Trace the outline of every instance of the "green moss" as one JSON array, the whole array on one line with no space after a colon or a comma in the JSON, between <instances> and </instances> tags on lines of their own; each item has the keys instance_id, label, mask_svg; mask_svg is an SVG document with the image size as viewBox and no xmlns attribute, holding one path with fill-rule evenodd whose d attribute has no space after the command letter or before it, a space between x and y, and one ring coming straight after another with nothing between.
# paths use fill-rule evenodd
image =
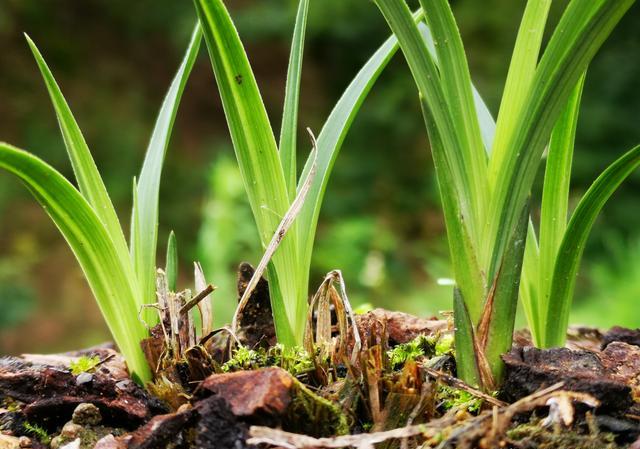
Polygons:
<instances>
[{"instance_id":1,"label":"green moss","mask_svg":"<svg viewBox=\"0 0 640 449\"><path fill-rule=\"evenodd\" d=\"M435 355L438 356L448 355L452 355L454 350L454 336L451 332L450 334L441 335L435 342Z\"/></svg>"},{"instance_id":2,"label":"green moss","mask_svg":"<svg viewBox=\"0 0 640 449\"><path fill-rule=\"evenodd\" d=\"M308 353L301 347L287 348L279 344L271 348L255 350L242 346L234 350L232 358L222 366L222 372L230 372L242 370L252 370L267 367L271 367L275 366L283 368L294 376L311 371L314 367L313 362Z\"/></svg>"},{"instance_id":3,"label":"green moss","mask_svg":"<svg viewBox=\"0 0 640 449\"><path fill-rule=\"evenodd\" d=\"M85 372L90 372L94 370L96 366L100 363L100 358L97 356L91 357L83 356L74 361L70 362L69 367L72 374L77 376L78 375Z\"/></svg>"},{"instance_id":4,"label":"green moss","mask_svg":"<svg viewBox=\"0 0 640 449\"><path fill-rule=\"evenodd\" d=\"M618 449L621 447L615 443L615 436L610 433L600 432L591 430L588 432L580 432L574 429L562 429L562 431L555 431L552 429L542 427L539 419L534 418L529 422L518 426L508 431L506 436L511 440L525 447L535 447L539 449ZM588 426L592 428L596 426Z\"/></svg>"},{"instance_id":5,"label":"green moss","mask_svg":"<svg viewBox=\"0 0 640 449\"><path fill-rule=\"evenodd\" d=\"M420 357L432 357L435 353L436 337L432 336L420 335L407 343L401 344L396 346L387 352L392 368L397 369L403 366L407 361L412 360L414 361Z\"/></svg>"},{"instance_id":6,"label":"green moss","mask_svg":"<svg viewBox=\"0 0 640 449\"><path fill-rule=\"evenodd\" d=\"M296 385L293 400L287 410L287 414L288 430L317 437L336 435L343 435L349 432L348 420L338 404L317 395L307 388L301 382L294 380Z\"/></svg>"},{"instance_id":7,"label":"green moss","mask_svg":"<svg viewBox=\"0 0 640 449\"><path fill-rule=\"evenodd\" d=\"M40 426L36 424L32 424L26 421L23 425L25 432L33 437L37 438L42 444L48 445L51 441L51 437L45 429Z\"/></svg>"},{"instance_id":8,"label":"green moss","mask_svg":"<svg viewBox=\"0 0 640 449\"><path fill-rule=\"evenodd\" d=\"M459 409L465 409L471 413L478 413L484 401L463 390L457 389L444 385L439 385L437 395L437 401L444 410L449 410L454 408Z\"/></svg>"}]
</instances>

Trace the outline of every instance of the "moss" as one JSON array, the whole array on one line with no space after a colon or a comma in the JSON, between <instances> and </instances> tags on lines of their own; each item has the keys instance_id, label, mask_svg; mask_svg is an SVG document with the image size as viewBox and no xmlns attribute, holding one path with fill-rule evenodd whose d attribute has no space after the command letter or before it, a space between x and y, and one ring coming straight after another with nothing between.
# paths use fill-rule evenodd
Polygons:
<instances>
[{"instance_id":1,"label":"moss","mask_svg":"<svg viewBox=\"0 0 640 449\"><path fill-rule=\"evenodd\" d=\"M407 343L399 344L387 352L392 368L395 369L401 368L407 361L414 361L420 357L430 357L434 354L435 338L422 335L420 335Z\"/></svg>"},{"instance_id":2,"label":"moss","mask_svg":"<svg viewBox=\"0 0 640 449\"><path fill-rule=\"evenodd\" d=\"M74 361L70 362L69 367L72 374L77 376L78 375L85 372L90 372L94 370L96 366L100 363L100 358L97 356L91 357L83 356Z\"/></svg>"},{"instance_id":3,"label":"moss","mask_svg":"<svg viewBox=\"0 0 640 449\"><path fill-rule=\"evenodd\" d=\"M294 380L296 384L294 397L292 402L288 408L287 415L288 430L318 437L334 435L343 435L349 433L349 427L347 419L339 405L327 399L320 397L304 386L301 382Z\"/></svg>"},{"instance_id":4,"label":"moss","mask_svg":"<svg viewBox=\"0 0 640 449\"><path fill-rule=\"evenodd\" d=\"M271 348L267 349L262 348L255 350L242 346L234 350L232 358L222 366L222 372L230 372L242 370L253 370L265 367L271 367L276 366L284 369L295 376L308 372L314 369L313 362L308 353L302 347L286 348L279 344Z\"/></svg>"},{"instance_id":5,"label":"moss","mask_svg":"<svg viewBox=\"0 0 640 449\"><path fill-rule=\"evenodd\" d=\"M589 426L590 430L586 433L575 429L565 429L567 428L553 430L542 426L539 419L533 418L530 422L518 426L508 431L506 436L511 440L525 447L535 447L539 449L618 449L622 447L616 444L614 435L610 433L600 432L593 430L594 426Z\"/></svg>"},{"instance_id":6,"label":"moss","mask_svg":"<svg viewBox=\"0 0 640 449\"><path fill-rule=\"evenodd\" d=\"M23 425L25 432L29 435L36 438L43 444L48 445L51 441L51 437L45 429L40 426L36 424L32 424L26 421Z\"/></svg>"},{"instance_id":7,"label":"moss","mask_svg":"<svg viewBox=\"0 0 640 449\"><path fill-rule=\"evenodd\" d=\"M444 385L439 385L436 398L441 407L446 411L453 409L465 409L471 413L478 413L484 401L465 391Z\"/></svg>"}]
</instances>

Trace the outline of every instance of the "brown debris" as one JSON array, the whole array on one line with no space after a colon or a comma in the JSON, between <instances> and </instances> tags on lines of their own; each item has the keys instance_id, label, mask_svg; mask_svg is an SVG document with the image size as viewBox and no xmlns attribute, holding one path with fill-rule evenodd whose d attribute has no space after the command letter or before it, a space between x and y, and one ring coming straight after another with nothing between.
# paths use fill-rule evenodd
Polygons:
<instances>
[{"instance_id":1,"label":"brown debris","mask_svg":"<svg viewBox=\"0 0 640 449\"><path fill-rule=\"evenodd\" d=\"M345 433L348 429L344 415L340 412L339 407L313 393L285 370L275 367L254 370L212 375L200 384L199 394L208 393L225 401L233 415L257 424L282 426L285 430L298 431L317 436Z\"/></svg>"},{"instance_id":2,"label":"brown debris","mask_svg":"<svg viewBox=\"0 0 640 449\"><path fill-rule=\"evenodd\" d=\"M623 342L629 344L629 345L640 346L640 329L629 329L616 326L606 332L602 337L602 349L606 348L610 343L615 342Z\"/></svg>"},{"instance_id":3,"label":"brown debris","mask_svg":"<svg viewBox=\"0 0 640 449\"><path fill-rule=\"evenodd\" d=\"M543 387L561 381L565 383L567 389L572 391L588 393L600 400L604 411L623 411L632 406L631 389L612 368L607 362L602 362L607 358L590 351L559 348L543 350L532 347L514 348L514 349L503 357L506 366L505 381L501 393L504 399L511 402L526 396Z\"/></svg>"},{"instance_id":4,"label":"brown debris","mask_svg":"<svg viewBox=\"0 0 640 449\"><path fill-rule=\"evenodd\" d=\"M87 382L79 383L76 377L67 369L57 366L35 365L16 358L0 358L0 399L9 398L28 404L23 409L24 415L29 419L50 424L62 423L69 419L74 409L81 403L92 403L98 407L106 420L122 422L126 428L139 425L164 409L157 400L151 397L141 388L129 379L121 380L114 378L107 367L99 367L95 373L87 374Z\"/></svg>"},{"instance_id":5,"label":"brown debris","mask_svg":"<svg viewBox=\"0 0 640 449\"><path fill-rule=\"evenodd\" d=\"M451 331L450 324L447 320L441 320L434 318L421 318L406 313L398 312L377 308L365 314L356 316L356 321L361 334L366 334L368 329L372 327L374 322L385 322L388 334L390 345L394 345L406 343L412 340L421 334L430 335L440 332Z\"/></svg>"},{"instance_id":6,"label":"brown debris","mask_svg":"<svg viewBox=\"0 0 640 449\"><path fill-rule=\"evenodd\" d=\"M242 371L213 375L202 382L200 388L223 398L229 405L234 415L239 416L252 416L257 414L278 415L284 414L291 403L294 384L294 379L289 373L279 368L274 367L251 371Z\"/></svg>"},{"instance_id":7,"label":"brown debris","mask_svg":"<svg viewBox=\"0 0 640 449\"><path fill-rule=\"evenodd\" d=\"M271 308L268 283L265 279L261 277L246 304L242 309L238 311L238 325L237 336L241 343L250 348L263 347L267 348L273 346L277 343ZM248 263L244 262L238 267L238 276L237 285L239 297L243 296L255 271L253 267Z\"/></svg>"}]
</instances>

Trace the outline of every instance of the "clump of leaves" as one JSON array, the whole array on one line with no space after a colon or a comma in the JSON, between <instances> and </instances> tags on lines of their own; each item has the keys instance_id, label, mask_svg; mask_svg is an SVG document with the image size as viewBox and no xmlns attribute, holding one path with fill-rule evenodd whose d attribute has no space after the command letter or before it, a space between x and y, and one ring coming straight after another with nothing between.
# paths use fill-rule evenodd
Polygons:
<instances>
[{"instance_id":1,"label":"clump of leaves","mask_svg":"<svg viewBox=\"0 0 640 449\"><path fill-rule=\"evenodd\" d=\"M500 356L511 348L521 275L524 276L523 299L532 332L537 343L546 346L558 346L564 343L575 279L585 242L596 217L612 193L640 163L640 147L635 147L605 170L585 195L567 224L568 183L573 147L573 137L584 74L593 57L635 0L573 0L568 3L545 48L541 51L551 0L529 0L524 11L508 73L496 122L473 86L462 40L448 0L420 0L427 24L416 24L405 0L374 0L397 37L418 88L439 186L455 280L454 309L457 366L460 377L468 383L491 391L501 383L504 367ZM539 246L529 215L529 197L546 148L550 144L544 182Z\"/></svg>"},{"instance_id":2,"label":"clump of leaves","mask_svg":"<svg viewBox=\"0 0 640 449\"><path fill-rule=\"evenodd\" d=\"M32 424L28 422L23 423L23 427L26 433L36 438L43 444L48 445L51 441L51 437L47 431L42 427L36 424Z\"/></svg>"},{"instance_id":3,"label":"clump of leaves","mask_svg":"<svg viewBox=\"0 0 640 449\"><path fill-rule=\"evenodd\" d=\"M317 148L307 160L301 174L297 168L298 108L304 46L309 0L299 0L292 41L279 140L277 140L262 99L259 88L240 38L223 0L194 0L205 38L245 188L263 247L267 248L282 219L296 202L308 181L309 187L296 219L284 236L267 269L273 314L278 341L288 347L303 345L308 303L309 273L317 224L323 197L338 153L358 110L384 68L398 48L396 37L387 39L360 70L333 108L317 138Z\"/></svg>"},{"instance_id":4,"label":"clump of leaves","mask_svg":"<svg viewBox=\"0 0 640 449\"><path fill-rule=\"evenodd\" d=\"M101 362L99 357L97 356L90 357L86 356L82 356L75 360L70 362L69 367L72 374L77 376L78 375L85 372L89 372L93 371L96 367Z\"/></svg>"},{"instance_id":5,"label":"clump of leaves","mask_svg":"<svg viewBox=\"0 0 640 449\"><path fill-rule=\"evenodd\" d=\"M161 107L148 147L139 179L133 183L133 205L130 240L128 244L105 185L78 124L51 71L33 41L27 39L50 95L77 183L78 189L59 172L34 155L0 141L0 167L17 176L26 186L60 230L78 260L113 337L123 355L134 378L142 382L149 381L151 373L138 343L149 334L138 316L144 304L155 303L155 268L158 226L159 189L162 166L181 96L197 55L201 39L201 31L196 27L186 54ZM142 313L147 324L153 325L157 318L151 310L145 309Z\"/></svg>"}]
</instances>

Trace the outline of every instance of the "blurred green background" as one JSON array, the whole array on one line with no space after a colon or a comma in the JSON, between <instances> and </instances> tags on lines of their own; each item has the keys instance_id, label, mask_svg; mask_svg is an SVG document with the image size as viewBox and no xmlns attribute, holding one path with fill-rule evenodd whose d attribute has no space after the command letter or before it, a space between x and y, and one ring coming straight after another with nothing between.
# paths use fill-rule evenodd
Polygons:
<instances>
[{"instance_id":1,"label":"blurred green background","mask_svg":"<svg viewBox=\"0 0 640 449\"><path fill-rule=\"evenodd\" d=\"M184 50L195 18L191 2L144 0L0 0L0 138L34 152L71 177L71 172L52 108L22 33L27 31L43 52L75 113L123 221L128 224L131 178L138 173L157 110ZM396 56L363 106L339 156L321 214L311 281L313 290L328 270L342 268L352 300L426 315L450 308L451 287L437 285L437 279L449 277L446 243L427 142L414 86L401 57ZM182 287L191 286L193 260L201 260L210 281L220 287L214 296L218 322L227 320L234 303L235 266L244 259L256 264L260 257L255 230L238 175L210 65L203 52L191 76L178 117L164 172L160 215L161 243L172 228L178 236ZM0 353L59 351L91 345L108 339L108 333L74 258L53 225L21 185L7 173L0 173ZM640 104L640 7L634 6L594 61L588 75L581 113L573 174L573 192L577 198L604 167L639 140L638 111ZM640 325L637 301L640 296L640 175L634 175L604 210L589 241L576 296L573 321L593 325ZM299 125L318 131L332 106L355 73L389 32L374 5L367 1L317 0L311 2ZM488 0L483 2L461 0L452 2L466 45L474 82L495 114L524 1ZM297 2L290 0L228 1L244 41L276 131L279 126L290 37ZM300 152L310 151L305 133L301 133ZM566 2L555 2L551 23Z\"/></svg>"}]
</instances>

